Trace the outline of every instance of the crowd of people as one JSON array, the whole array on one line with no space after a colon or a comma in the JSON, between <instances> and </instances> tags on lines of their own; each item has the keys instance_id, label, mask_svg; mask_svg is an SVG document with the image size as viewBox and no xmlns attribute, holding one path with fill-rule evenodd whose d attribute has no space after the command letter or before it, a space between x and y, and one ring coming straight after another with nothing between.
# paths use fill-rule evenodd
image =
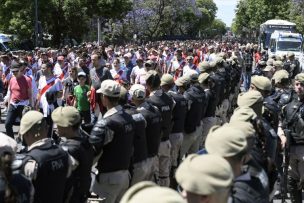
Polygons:
<instances>
[{"instance_id":1,"label":"crowd of people","mask_svg":"<svg viewBox=\"0 0 304 203\"><path fill-rule=\"evenodd\" d=\"M67 47L57 50L49 48L36 48L31 52L6 53L0 56L1 78L0 85L7 114L5 122L6 134L0 134L0 202L87 202L89 197L95 196L108 203L186 202L191 203L269 203L275 198L286 199L288 191L292 202L302 203L304 123L304 77L299 62L293 52L280 56L268 56L267 51L261 51L257 45L210 41L162 41L139 45L114 46L85 43L77 47ZM13 127L20 118L19 135L14 134Z\"/></svg>"}]
</instances>

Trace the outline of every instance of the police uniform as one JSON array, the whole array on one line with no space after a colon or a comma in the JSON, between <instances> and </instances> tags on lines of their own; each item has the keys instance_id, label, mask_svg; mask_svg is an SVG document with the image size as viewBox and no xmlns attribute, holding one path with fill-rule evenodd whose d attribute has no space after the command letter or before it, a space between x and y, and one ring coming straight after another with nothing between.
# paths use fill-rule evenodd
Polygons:
<instances>
[{"instance_id":1,"label":"police uniform","mask_svg":"<svg viewBox=\"0 0 304 203\"><path fill-rule=\"evenodd\" d=\"M244 117L238 120L233 120L227 125L233 126L241 130L245 134L247 142L247 150L251 155L250 157L243 166L241 175L234 180L233 190L233 194L232 199L234 203L238 202L242 202L255 203L255 202L268 203L269 201L269 184L268 177L265 171L261 166L254 158L253 151L255 150L256 136L254 128L250 121L246 119L243 122ZM245 108L238 109L238 114L242 112L243 116L245 114L250 115Z\"/></svg>"},{"instance_id":2,"label":"police uniform","mask_svg":"<svg viewBox=\"0 0 304 203\"><path fill-rule=\"evenodd\" d=\"M183 137L185 118L187 110L187 101L185 97L181 94L179 92L175 92L175 91L170 90L166 93L174 100L175 104L172 115L173 123L172 131L171 132L169 136L170 141L171 145L171 165L172 173L177 168L179 161L179 154L183 141ZM174 85L174 80L172 76L168 74L166 74L162 76L161 81L161 86L166 85Z\"/></svg>"},{"instance_id":3,"label":"police uniform","mask_svg":"<svg viewBox=\"0 0 304 203\"><path fill-rule=\"evenodd\" d=\"M188 153L188 154L195 153L199 150L199 146L201 138L202 133L201 126L201 122L203 106L204 98L204 93L202 89L197 87L197 86L192 85L183 93L188 102L188 110L185 118L184 137L183 143L181 149L180 156L181 158ZM176 86L180 87L181 86L187 86L190 82L190 77L184 76L183 77L175 81Z\"/></svg>"},{"instance_id":4,"label":"police uniform","mask_svg":"<svg viewBox=\"0 0 304 203\"><path fill-rule=\"evenodd\" d=\"M208 155L198 155L194 154L188 156L181 164L178 168L176 174L176 179L179 184L183 189L186 194L188 200L191 202L191 199L199 199L203 196L204 198L208 197L218 203L226 203L228 199L230 188L232 184L233 176L233 172L231 167L227 161L220 156L207 154Z\"/></svg>"},{"instance_id":5,"label":"police uniform","mask_svg":"<svg viewBox=\"0 0 304 203\"><path fill-rule=\"evenodd\" d=\"M171 144L169 138L172 128L172 112L174 107L174 103L173 99L166 94L163 90L158 90L151 92L148 99L147 98L147 102L157 107L161 114L162 118L161 137L161 142L159 148L158 156L159 160L159 184L162 186L169 186L170 184L169 175L170 177L170 163L171 157L170 159L171 151ZM155 77L158 73L155 71L149 71L146 76L146 80L147 80L151 77Z\"/></svg>"},{"instance_id":6,"label":"police uniform","mask_svg":"<svg viewBox=\"0 0 304 203\"><path fill-rule=\"evenodd\" d=\"M202 117L202 124L203 122L202 131L202 137L203 137L201 145L202 146L204 145L204 141L211 127L214 127L212 126L216 125L216 120L215 116L216 106L215 102L213 102L215 98L213 92L208 88L210 87L207 87L204 89L205 93L205 100L206 110L203 116ZM210 75L207 73L202 73L201 75L200 73L198 80L200 84L206 83L204 82L208 80L209 80Z\"/></svg>"},{"instance_id":7,"label":"police uniform","mask_svg":"<svg viewBox=\"0 0 304 203\"><path fill-rule=\"evenodd\" d=\"M285 70L280 70L276 72L275 73L272 78L272 82L274 83L275 88L273 93L271 96L273 100L277 103L279 108L282 109L282 107L289 103L293 98L292 92L289 88L289 73Z\"/></svg>"},{"instance_id":8,"label":"police uniform","mask_svg":"<svg viewBox=\"0 0 304 203\"><path fill-rule=\"evenodd\" d=\"M158 166L159 161L157 155L158 157L158 153L161 140L161 114L158 109L154 106L150 104L145 101L137 107L137 111L141 113L144 117L147 125L145 135L146 133L147 147L147 151L148 155L147 164L148 169L147 176L144 180L152 180L156 182L158 182L158 178L157 174L159 169Z\"/></svg>"},{"instance_id":9,"label":"police uniform","mask_svg":"<svg viewBox=\"0 0 304 203\"><path fill-rule=\"evenodd\" d=\"M92 130L89 140L92 144L97 155L98 162L96 168L98 169L98 173L92 187L92 191L102 198L106 198L106 201L110 203L119 201L122 196L129 186L130 175L128 170L129 168L133 150L133 141L135 129L135 123L131 115L127 114L119 104L106 112L101 120L97 121ZM119 99L120 93L120 87L118 83L112 80L106 80L101 83L101 86L97 93L101 93L106 96Z\"/></svg>"},{"instance_id":10,"label":"police uniform","mask_svg":"<svg viewBox=\"0 0 304 203\"><path fill-rule=\"evenodd\" d=\"M64 150L58 146L54 145L52 140L49 138L43 138L29 145L23 161L23 167L22 171L27 177L31 179L35 189L34 202L47 202L51 203L56 202L62 202L64 197L64 191L67 179L70 175L70 162L68 154ZM19 132L22 137L34 127L38 129L42 127L41 124L44 119L43 114L37 111L28 111L22 118L20 124L20 128ZM40 136L38 132L34 137Z\"/></svg>"},{"instance_id":11,"label":"police uniform","mask_svg":"<svg viewBox=\"0 0 304 203\"><path fill-rule=\"evenodd\" d=\"M255 132L252 125L243 121L235 121L220 127L211 129L207 137L205 146L208 153L218 155L226 158L231 165L234 171L234 181L229 202L235 203L244 202L268 202L268 179L267 175L261 166L256 163L255 160L245 159L247 152L251 153L251 149L254 142L250 141L255 136ZM243 155L242 160L237 160L241 163L232 162L228 160L233 157ZM242 161L246 160L246 163L242 162Z\"/></svg>"},{"instance_id":12,"label":"police uniform","mask_svg":"<svg viewBox=\"0 0 304 203\"><path fill-rule=\"evenodd\" d=\"M292 52L288 52L287 55L288 59L285 63L284 65L284 69L287 70L289 72L290 78L292 78L293 79L297 74L301 72L300 64L298 60L296 59L295 58L295 54ZM286 69L285 69L285 65L286 65Z\"/></svg>"},{"instance_id":13,"label":"police uniform","mask_svg":"<svg viewBox=\"0 0 304 203\"><path fill-rule=\"evenodd\" d=\"M126 112L127 113L131 115L135 122L135 126L134 143L133 142L134 150L132 160L132 166L130 167L131 175L131 184L129 185L133 185L141 181L146 180L148 174L151 166L148 163L148 151L147 144L146 131L147 123L143 115L137 111L136 107L132 106L126 103L123 107ZM138 86L143 87L142 98L143 99L145 99L145 88L141 85L133 85L130 90L132 93L138 89L133 88ZM123 95L127 93L127 91L122 86L121 89L121 97L126 97ZM130 95L133 96L133 94Z\"/></svg>"},{"instance_id":14,"label":"police uniform","mask_svg":"<svg viewBox=\"0 0 304 203\"><path fill-rule=\"evenodd\" d=\"M290 131L290 135L288 139L290 139L290 157L288 175L288 188L292 202L302 202L302 195L304 171L304 166L303 162L304 150L303 143L304 145L304 136L303 132L304 126L304 107L303 98L294 99L291 103L287 104L283 111L283 115L284 119L282 128L278 130L287 129ZM295 78L296 82L304 83L304 74L300 72Z\"/></svg>"},{"instance_id":15,"label":"police uniform","mask_svg":"<svg viewBox=\"0 0 304 203\"><path fill-rule=\"evenodd\" d=\"M65 194L66 196L65 201L81 203L86 202L89 193L91 182L91 168L93 163L94 153L92 146L88 141L88 137L81 135L79 129L72 137L67 139L60 144L64 150L66 150L73 158L77 164L73 169L73 171L67 182L65 190ZM80 125L81 119L80 114L76 108L69 106L65 107L59 107L55 109L52 113L52 119L54 123L62 128L68 128L78 124ZM59 136L65 136L61 135L59 130Z\"/></svg>"},{"instance_id":16,"label":"police uniform","mask_svg":"<svg viewBox=\"0 0 304 203\"><path fill-rule=\"evenodd\" d=\"M278 136L275 130L273 129L268 121L262 117L263 107L263 98L260 92L253 90L239 95L238 104L241 107L250 107L256 113L258 118L255 122L255 128L257 132L259 144L262 146L262 155L260 158L260 163L267 173L269 180L269 187L272 192L274 184L277 179L277 172L275 168L268 167L269 165L273 165L276 161L277 157L278 144Z\"/></svg>"}]
</instances>

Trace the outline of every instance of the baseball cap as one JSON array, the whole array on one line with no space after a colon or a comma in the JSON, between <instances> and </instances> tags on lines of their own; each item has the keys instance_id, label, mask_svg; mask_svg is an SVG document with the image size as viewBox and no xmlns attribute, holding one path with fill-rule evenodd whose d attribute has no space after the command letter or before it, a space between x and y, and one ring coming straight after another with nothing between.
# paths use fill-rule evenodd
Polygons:
<instances>
[{"instance_id":1,"label":"baseball cap","mask_svg":"<svg viewBox=\"0 0 304 203\"><path fill-rule=\"evenodd\" d=\"M136 99L141 100L145 99L146 95L146 90L144 86L139 84L135 84L130 88L129 92L132 97Z\"/></svg>"},{"instance_id":2,"label":"baseball cap","mask_svg":"<svg viewBox=\"0 0 304 203\"><path fill-rule=\"evenodd\" d=\"M0 156L6 152L9 152L11 154L15 154L17 150L17 142L12 138L1 132L0 133Z\"/></svg>"},{"instance_id":3,"label":"baseball cap","mask_svg":"<svg viewBox=\"0 0 304 203\"><path fill-rule=\"evenodd\" d=\"M209 63L205 61L204 61L200 63L199 64L199 69L201 72L205 72L205 71L210 69L211 68Z\"/></svg>"},{"instance_id":4,"label":"baseball cap","mask_svg":"<svg viewBox=\"0 0 304 203\"><path fill-rule=\"evenodd\" d=\"M279 68L283 67L283 62L279 60L278 61L274 61L273 64L274 67L277 68L275 67Z\"/></svg>"},{"instance_id":5,"label":"baseball cap","mask_svg":"<svg viewBox=\"0 0 304 203\"><path fill-rule=\"evenodd\" d=\"M186 78L192 82L194 82L198 81L198 75L197 71L193 70L189 70L185 75Z\"/></svg>"},{"instance_id":6,"label":"baseball cap","mask_svg":"<svg viewBox=\"0 0 304 203\"><path fill-rule=\"evenodd\" d=\"M23 135L29 131L33 126L37 124L41 124L43 120L44 117L43 114L37 111L32 110L30 111L29 111L22 116L20 123L19 133L22 135Z\"/></svg>"},{"instance_id":7,"label":"baseball cap","mask_svg":"<svg viewBox=\"0 0 304 203\"><path fill-rule=\"evenodd\" d=\"M219 156L210 154L203 155L191 154L181 163L176 172L176 179L179 184L185 191L200 195L210 195L216 193L222 192L224 188L227 189L232 185L233 177L233 172L231 167L229 163L223 158Z\"/></svg>"},{"instance_id":8,"label":"baseball cap","mask_svg":"<svg viewBox=\"0 0 304 203\"><path fill-rule=\"evenodd\" d=\"M78 77L82 77L80 76L86 77L86 73L84 72L79 72L78 75Z\"/></svg>"},{"instance_id":9,"label":"baseball cap","mask_svg":"<svg viewBox=\"0 0 304 203\"><path fill-rule=\"evenodd\" d=\"M274 79L275 84L279 83L284 79L289 79L289 73L285 70L278 70L280 71L276 71L273 76L272 79L273 81Z\"/></svg>"},{"instance_id":10,"label":"baseball cap","mask_svg":"<svg viewBox=\"0 0 304 203\"><path fill-rule=\"evenodd\" d=\"M232 157L238 154L243 151L247 148L247 144L246 137L245 133L236 127L227 125L225 125L221 127L217 126L212 127L209 132L206 138L205 145L206 149L208 153L218 155L222 157Z\"/></svg>"},{"instance_id":11,"label":"baseball cap","mask_svg":"<svg viewBox=\"0 0 304 203\"><path fill-rule=\"evenodd\" d=\"M81 118L79 111L74 107L70 106L65 106L67 107L59 107L54 110L51 115L53 121L57 126L64 127L70 127L80 122Z\"/></svg>"},{"instance_id":12,"label":"baseball cap","mask_svg":"<svg viewBox=\"0 0 304 203\"><path fill-rule=\"evenodd\" d=\"M199 75L198 79L199 83L203 83L207 78L208 80L209 74L207 73L203 73Z\"/></svg>"},{"instance_id":13,"label":"baseball cap","mask_svg":"<svg viewBox=\"0 0 304 203\"><path fill-rule=\"evenodd\" d=\"M183 86L189 84L190 81L184 76L179 78L175 81L175 85L178 86Z\"/></svg>"},{"instance_id":14,"label":"baseball cap","mask_svg":"<svg viewBox=\"0 0 304 203\"><path fill-rule=\"evenodd\" d=\"M101 87L95 92L100 93L101 93L107 96L112 97L119 97L120 95L120 86L116 81L108 79L109 80L105 80L101 83Z\"/></svg>"},{"instance_id":15,"label":"baseball cap","mask_svg":"<svg viewBox=\"0 0 304 203\"><path fill-rule=\"evenodd\" d=\"M261 90L267 91L271 91L272 85L271 86L271 82L267 77L261 76L253 76L251 82L251 84L255 86L257 88Z\"/></svg>"},{"instance_id":16,"label":"baseball cap","mask_svg":"<svg viewBox=\"0 0 304 203\"><path fill-rule=\"evenodd\" d=\"M161 79L161 85L160 83L161 86L165 85L169 85L174 84L174 80L172 76L173 75L168 74L164 74Z\"/></svg>"},{"instance_id":17,"label":"baseball cap","mask_svg":"<svg viewBox=\"0 0 304 203\"><path fill-rule=\"evenodd\" d=\"M304 73L299 73L301 74L297 74L295 77L295 80L300 82L303 83L304 83Z\"/></svg>"}]
</instances>

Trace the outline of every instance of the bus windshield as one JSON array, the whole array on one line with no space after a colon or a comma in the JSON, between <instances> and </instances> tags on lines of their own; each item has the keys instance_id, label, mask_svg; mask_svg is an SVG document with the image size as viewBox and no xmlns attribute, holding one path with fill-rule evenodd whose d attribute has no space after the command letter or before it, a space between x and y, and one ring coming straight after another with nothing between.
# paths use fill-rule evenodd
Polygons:
<instances>
[{"instance_id":1,"label":"bus windshield","mask_svg":"<svg viewBox=\"0 0 304 203\"><path fill-rule=\"evenodd\" d=\"M282 51L291 51L300 52L301 50L302 42L298 41L278 41L277 46L277 50Z\"/></svg>"}]
</instances>

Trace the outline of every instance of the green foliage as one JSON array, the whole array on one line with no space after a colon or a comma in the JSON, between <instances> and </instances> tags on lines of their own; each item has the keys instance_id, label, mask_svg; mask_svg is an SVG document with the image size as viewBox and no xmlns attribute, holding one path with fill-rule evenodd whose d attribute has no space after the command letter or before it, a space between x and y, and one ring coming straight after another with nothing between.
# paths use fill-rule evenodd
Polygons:
<instances>
[{"instance_id":1,"label":"green foliage","mask_svg":"<svg viewBox=\"0 0 304 203\"><path fill-rule=\"evenodd\" d=\"M97 16L101 16L105 19L122 19L131 8L132 3L128 0L38 0L38 18L43 29L43 34L52 34L52 41L54 45L58 45L66 38L71 38L75 39L79 42L88 31L90 19ZM5 33L16 34L19 39L34 39L35 15L35 0L0 0L1 7L0 8L0 30Z\"/></svg>"},{"instance_id":2,"label":"green foliage","mask_svg":"<svg viewBox=\"0 0 304 203\"><path fill-rule=\"evenodd\" d=\"M298 31L302 33L304 33L304 0L293 0L292 2L290 16L290 20L291 20L295 23L296 23Z\"/></svg>"}]
</instances>

